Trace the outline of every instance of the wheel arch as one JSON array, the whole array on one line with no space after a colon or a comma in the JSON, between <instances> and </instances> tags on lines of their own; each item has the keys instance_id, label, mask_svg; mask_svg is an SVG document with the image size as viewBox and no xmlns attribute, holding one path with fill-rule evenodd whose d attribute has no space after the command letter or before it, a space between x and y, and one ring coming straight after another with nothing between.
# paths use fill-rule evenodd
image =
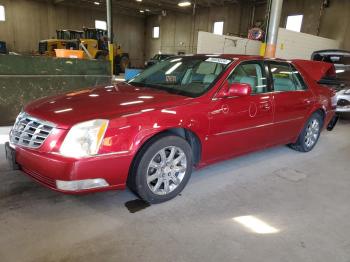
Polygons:
<instances>
[{"instance_id":1,"label":"wheel arch","mask_svg":"<svg viewBox=\"0 0 350 262\"><path fill-rule=\"evenodd\" d=\"M180 127L178 128L168 128L161 131L157 133L153 134L145 139L138 148L134 158L134 160L136 159L138 154L142 153L145 148L156 140L162 137L169 135L176 135L184 139L188 142L192 149L193 155L193 161L195 165L198 164L201 158L202 148L202 144L200 139L197 134L191 130L186 128Z\"/></svg>"},{"instance_id":2,"label":"wheel arch","mask_svg":"<svg viewBox=\"0 0 350 262\"><path fill-rule=\"evenodd\" d=\"M322 115L323 121L325 119L326 113L324 108L320 108L316 110L315 109L314 113L320 113L321 117Z\"/></svg>"},{"instance_id":3,"label":"wheel arch","mask_svg":"<svg viewBox=\"0 0 350 262\"><path fill-rule=\"evenodd\" d=\"M196 134L191 130L181 127L178 128L170 128L163 130L148 137L143 141L137 150L132 160L128 173L127 184L132 187L134 186L134 183L132 174L137 162L145 151L147 150L148 146L158 139L167 136L171 135L175 135L181 137L186 140L189 144L192 150L193 158L193 162L195 166L200 162L202 153L202 144L200 139L197 134Z\"/></svg>"},{"instance_id":4,"label":"wheel arch","mask_svg":"<svg viewBox=\"0 0 350 262\"><path fill-rule=\"evenodd\" d=\"M316 113L320 114L322 118L323 122L324 125L325 123L324 124L326 117L326 112L325 108L321 107L317 108L315 108L310 115L310 116Z\"/></svg>"}]
</instances>

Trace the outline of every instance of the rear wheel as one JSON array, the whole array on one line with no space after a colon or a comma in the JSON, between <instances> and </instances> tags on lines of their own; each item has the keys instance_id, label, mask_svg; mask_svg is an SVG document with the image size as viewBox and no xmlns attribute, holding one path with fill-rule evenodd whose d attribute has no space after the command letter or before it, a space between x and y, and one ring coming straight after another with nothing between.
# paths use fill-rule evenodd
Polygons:
<instances>
[{"instance_id":1,"label":"rear wheel","mask_svg":"<svg viewBox=\"0 0 350 262\"><path fill-rule=\"evenodd\" d=\"M181 137L171 135L159 138L144 148L135 161L135 165L130 175L131 177L128 182L130 188L144 200L152 204L167 201L177 196L183 189L186 185L192 173L192 153L190 145Z\"/></svg>"},{"instance_id":2,"label":"rear wheel","mask_svg":"<svg viewBox=\"0 0 350 262\"><path fill-rule=\"evenodd\" d=\"M309 119L303 129L298 138L297 143L288 145L295 150L302 152L308 152L312 150L315 146L318 141L322 128L323 124L323 120L322 116L318 113L314 113Z\"/></svg>"}]
</instances>

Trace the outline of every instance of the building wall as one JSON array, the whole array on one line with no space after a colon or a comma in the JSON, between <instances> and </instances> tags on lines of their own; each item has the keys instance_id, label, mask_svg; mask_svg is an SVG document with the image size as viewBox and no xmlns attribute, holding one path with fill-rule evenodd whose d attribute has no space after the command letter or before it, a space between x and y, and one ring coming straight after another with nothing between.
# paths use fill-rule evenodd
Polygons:
<instances>
[{"instance_id":1,"label":"building wall","mask_svg":"<svg viewBox=\"0 0 350 262\"><path fill-rule=\"evenodd\" d=\"M224 34L246 36L251 23L252 7L248 1L242 1L241 4L233 4L222 7L203 8L197 9L196 15L189 14L168 12L166 16L149 16L145 18L114 13L114 32L116 40L123 47L124 51L130 53L132 65L137 66L143 65L144 61L160 51L164 53L176 53L180 52L191 53L196 53L198 31L205 31L212 32L213 23L222 19L225 23ZM94 27L94 19L105 20L105 12L94 9L78 8L50 4L44 1L24 0L0 0L0 4L4 5L6 9L6 22L0 22L0 40L6 41L10 49L16 52L28 53L36 51L39 40L54 37L56 29L66 28L71 29L79 29L83 27ZM342 48L350 50L350 1L344 0L332 0L330 7L325 10L320 25L320 36L340 40ZM293 14L304 14L302 32L316 35L319 22L319 11L322 0L284 0L280 27L285 27L287 16ZM255 21L264 21L266 8L263 4L255 9ZM152 39L152 26L160 26L160 39Z\"/></svg>"},{"instance_id":2,"label":"building wall","mask_svg":"<svg viewBox=\"0 0 350 262\"><path fill-rule=\"evenodd\" d=\"M254 22L251 21L253 6L247 1L242 1L241 4L234 4L223 7L202 8L198 9L194 17L190 14L168 14L165 17L153 16L147 18L146 35L146 47L145 51L146 59L159 52L166 53L176 53L180 51L188 53L196 53L198 31L203 31L212 32L213 22L221 20L225 21L224 34L246 36L249 29L252 24L257 21L264 21L266 13L266 5L260 5L255 8ZM320 23L320 9L322 0L284 0L281 19L280 27L285 28L288 15L303 14L304 16L301 32L314 35L317 35L319 24L320 24L319 36L341 41L341 48L350 50L350 1L346 0L331 0L330 8L326 8ZM161 32L160 39L152 39L152 27L159 25Z\"/></svg>"},{"instance_id":3,"label":"building wall","mask_svg":"<svg viewBox=\"0 0 350 262\"><path fill-rule=\"evenodd\" d=\"M301 32L309 34L317 35L319 26L319 36L339 40L341 43L341 48L350 50L350 36L346 33L350 26L350 1L344 0L330 0L330 7L325 9L320 21L320 11L322 0L284 0L280 27L286 27L287 15L304 14Z\"/></svg>"},{"instance_id":4,"label":"building wall","mask_svg":"<svg viewBox=\"0 0 350 262\"><path fill-rule=\"evenodd\" d=\"M335 1L333 0L329 8L325 9L324 15L321 20L320 36L327 36L331 38L341 40L341 48L348 50L350 50L350 1L338 0Z\"/></svg>"},{"instance_id":5,"label":"building wall","mask_svg":"<svg viewBox=\"0 0 350 262\"><path fill-rule=\"evenodd\" d=\"M55 5L43 2L28 0L0 0L0 4L5 6L6 14L6 22L0 22L0 40L6 41L10 50L23 53L31 53L37 51L39 40L51 38L56 35L56 29L82 29L82 27L95 27L94 22L96 19L105 20L106 12L93 9L74 8L61 5ZM143 64L144 58L144 26L145 18L139 17L122 15L114 13L114 34L117 41L122 47L124 51L130 54L132 65L139 66Z\"/></svg>"},{"instance_id":6,"label":"building wall","mask_svg":"<svg viewBox=\"0 0 350 262\"><path fill-rule=\"evenodd\" d=\"M198 9L195 16L191 14L173 13L168 12L166 16L151 16L147 18L146 25L146 44L145 53L147 59L160 51L163 53L172 53L176 54L179 52L192 53L196 53L198 35L198 31L207 31L211 32L213 29L213 23L216 21L224 21L224 34L239 35L241 31L240 27L241 23L241 10L242 6L239 4L235 4L224 7L220 7L204 8ZM152 39L152 30L154 26L160 26L160 39Z\"/></svg>"}]
</instances>

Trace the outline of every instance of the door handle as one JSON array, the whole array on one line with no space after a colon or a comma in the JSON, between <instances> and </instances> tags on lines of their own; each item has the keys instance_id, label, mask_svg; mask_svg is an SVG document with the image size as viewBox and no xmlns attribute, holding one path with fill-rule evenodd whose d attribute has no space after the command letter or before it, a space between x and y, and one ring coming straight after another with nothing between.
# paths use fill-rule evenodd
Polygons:
<instances>
[{"instance_id":1,"label":"door handle","mask_svg":"<svg viewBox=\"0 0 350 262\"><path fill-rule=\"evenodd\" d=\"M227 104L223 104L225 105L222 105L221 110L224 114L227 114L229 111L229 106Z\"/></svg>"},{"instance_id":2,"label":"door handle","mask_svg":"<svg viewBox=\"0 0 350 262\"><path fill-rule=\"evenodd\" d=\"M267 103L263 104L260 106L260 110L261 109L264 111L269 111L271 108L271 106Z\"/></svg>"}]
</instances>

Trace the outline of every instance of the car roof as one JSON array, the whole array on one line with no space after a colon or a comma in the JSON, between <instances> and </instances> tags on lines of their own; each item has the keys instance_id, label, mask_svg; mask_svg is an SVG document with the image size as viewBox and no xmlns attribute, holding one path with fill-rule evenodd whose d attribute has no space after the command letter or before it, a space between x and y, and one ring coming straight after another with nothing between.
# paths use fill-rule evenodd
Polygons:
<instances>
[{"instance_id":1,"label":"car roof","mask_svg":"<svg viewBox=\"0 0 350 262\"><path fill-rule=\"evenodd\" d=\"M200 58L207 57L213 57L227 59L236 59L244 61L245 60L255 60L274 61L278 61L285 62L288 60L277 58L266 58L262 56L256 55L251 55L233 54L197 54L195 55L190 55L178 56L181 57L196 57Z\"/></svg>"},{"instance_id":2,"label":"car roof","mask_svg":"<svg viewBox=\"0 0 350 262\"><path fill-rule=\"evenodd\" d=\"M350 55L350 51L346 50L336 49L327 49L323 50L320 50L313 52L313 55L317 54L324 55Z\"/></svg>"}]
</instances>

